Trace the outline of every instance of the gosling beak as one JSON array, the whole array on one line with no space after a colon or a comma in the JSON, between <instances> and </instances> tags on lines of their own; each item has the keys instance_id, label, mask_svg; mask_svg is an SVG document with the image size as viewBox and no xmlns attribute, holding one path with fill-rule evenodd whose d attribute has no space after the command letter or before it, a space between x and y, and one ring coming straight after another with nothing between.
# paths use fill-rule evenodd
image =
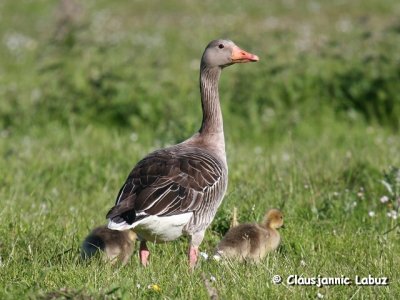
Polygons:
<instances>
[{"instance_id":1,"label":"gosling beak","mask_svg":"<svg viewBox=\"0 0 400 300\"><path fill-rule=\"evenodd\" d=\"M259 57L256 55L250 53L236 46L232 48L232 56L231 54L232 63L238 63L255 62L259 61Z\"/></svg>"}]
</instances>

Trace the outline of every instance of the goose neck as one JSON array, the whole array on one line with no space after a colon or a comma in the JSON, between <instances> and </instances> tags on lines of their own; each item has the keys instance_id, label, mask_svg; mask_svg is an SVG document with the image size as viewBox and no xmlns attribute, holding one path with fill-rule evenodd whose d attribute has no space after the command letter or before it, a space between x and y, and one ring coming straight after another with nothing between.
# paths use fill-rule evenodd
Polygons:
<instances>
[{"instance_id":1,"label":"goose neck","mask_svg":"<svg viewBox=\"0 0 400 300\"><path fill-rule=\"evenodd\" d=\"M212 68L202 65L200 75L200 87L203 116L202 125L200 129L200 134L210 134L223 133L223 122L222 115L219 98L218 85L221 72L221 67L216 67Z\"/></svg>"}]
</instances>

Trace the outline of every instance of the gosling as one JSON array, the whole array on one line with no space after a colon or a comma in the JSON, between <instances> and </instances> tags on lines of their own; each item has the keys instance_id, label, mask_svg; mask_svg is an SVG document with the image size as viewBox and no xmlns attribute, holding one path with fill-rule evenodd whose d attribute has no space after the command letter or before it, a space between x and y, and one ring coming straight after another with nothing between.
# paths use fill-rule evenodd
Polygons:
<instances>
[{"instance_id":1,"label":"gosling","mask_svg":"<svg viewBox=\"0 0 400 300\"><path fill-rule=\"evenodd\" d=\"M239 261L249 260L258 263L266 256L266 254L277 249L280 243L281 238L277 229L283 226L283 214L277 209L271 209L266 214L262 223L258 224L240 224L230 229L217 246L215 259L226 258L236 259Z\"/></svg>"},{"instance_id":2,"label":"gosling","mask_svg":"<svg viewBox=\"0 0 400 300\"><path fill-rule=\"evenodd\" d=\"M102 257L104 261L114 263L117 261L121 261L124 266L129 260L133 252L137 236L136 233L131 230L119 231L108 229L106 225L95 228L88 236L87 236L82 244L81 251L81 257L84 259L88 259L95 255L98 252L103 251Z\"/></svg>"}]
</instances>

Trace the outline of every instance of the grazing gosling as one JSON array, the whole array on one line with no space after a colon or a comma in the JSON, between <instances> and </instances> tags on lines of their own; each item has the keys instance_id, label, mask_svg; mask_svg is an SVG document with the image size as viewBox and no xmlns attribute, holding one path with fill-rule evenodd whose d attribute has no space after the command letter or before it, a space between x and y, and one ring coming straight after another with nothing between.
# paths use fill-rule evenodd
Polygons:
<instances>
[{"instance_id":1,"label":"grazing gosling","mask_svg":"<svg viewBox=\"0 0 400 300\"><path fill-rule=\"evenodd\" d=\"M136 233L131 230L121 231L112 230L107 228L107 225L96 228L87 236L82 244L81 251L81 257L84 259L89 259L100 250L104 252L102 256L104 261L110 261L114 263L118 260L120 260L124 266L129 260L133 252L136 239L137 238Z\"/></svg>"},{"instance_id":2,"label":"grazing gosling","mask_svg":"<svg viewBox=\"0 0 400 300\"><path fill-rule=\"evenodd\" d=\"M255 262L259 262L264 258L266 254L276 249L280 243L280 235L277 229L283 226L283 214L277 209L271 209L266 214L262 223L258 224L241 224L231 228L219 243L216 249L217 253L214 257L215 259L224 258L230 258L237 259L240 261L247 260L251 260Z\"/></svg>"}]
</instances>

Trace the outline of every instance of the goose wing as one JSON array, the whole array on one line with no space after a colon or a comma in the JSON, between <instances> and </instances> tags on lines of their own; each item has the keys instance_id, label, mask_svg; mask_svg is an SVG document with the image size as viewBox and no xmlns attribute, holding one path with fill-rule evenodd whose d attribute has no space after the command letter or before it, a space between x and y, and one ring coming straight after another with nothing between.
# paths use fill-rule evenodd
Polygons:
<instances>
[{"instance_id":1,"label":"goose wing","mask_svg":"<svg viewBox=\"0 0 400 300\"><path fill-rule=\"evenodd\" d=\"M106 217L117 223L125 222L131 224L151 215L162 216L167 216L200 210L214 202L217 207L221 199L214 199L213 195L217 195L214 190L216 186L220 186L223 178L223 164L208 152L194 148L188 148L173 151L163 150L154 152L139 162L132 171L118 194L115 205L108 213Z\"/></svg>"}]
</instances>

